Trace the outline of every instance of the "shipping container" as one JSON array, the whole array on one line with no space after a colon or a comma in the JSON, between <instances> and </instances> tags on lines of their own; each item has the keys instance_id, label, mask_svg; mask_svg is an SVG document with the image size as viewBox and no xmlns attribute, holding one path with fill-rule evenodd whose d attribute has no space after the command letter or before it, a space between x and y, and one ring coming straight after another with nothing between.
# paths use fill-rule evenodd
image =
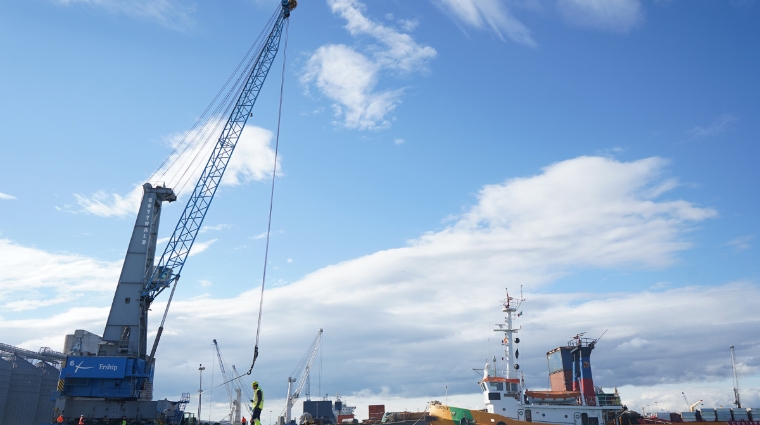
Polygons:
<instances>
[{"instance_id":1,"label":"shipping container","mask_svg":"<svg viewBox=\"0 0 760 425\"><path fill-rule=\"evenodd\" d=\"M371 420L381 420L385 412L385 405L369 405L369 411L368 418Z\"/></svg>"},{"instance_id":2,"label":"shipping container","mask_svg":"<svg viewBox=\"0 0 760 425\"><path fill-rule=\"evenodd\" d=\"M681 412L681 417L683 422L696 422L697 420L696 412Z\"/></svg>"}]
</instances>

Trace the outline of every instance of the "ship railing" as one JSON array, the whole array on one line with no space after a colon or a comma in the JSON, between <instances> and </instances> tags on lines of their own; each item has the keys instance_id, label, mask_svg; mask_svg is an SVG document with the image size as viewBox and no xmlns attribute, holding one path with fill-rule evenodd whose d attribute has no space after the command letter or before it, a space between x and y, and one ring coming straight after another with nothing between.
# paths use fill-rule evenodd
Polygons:
<instances>
[{"instance_id":1,"label":"ship railing","mask_svg":"<svg viewBox=\"0 0 760 425\"><path fill-rule=\"evenodd\" d=\"M620 397L613 394L597 394L598 406L620 406L621 402Z\"/></svg>"}]
</instances>

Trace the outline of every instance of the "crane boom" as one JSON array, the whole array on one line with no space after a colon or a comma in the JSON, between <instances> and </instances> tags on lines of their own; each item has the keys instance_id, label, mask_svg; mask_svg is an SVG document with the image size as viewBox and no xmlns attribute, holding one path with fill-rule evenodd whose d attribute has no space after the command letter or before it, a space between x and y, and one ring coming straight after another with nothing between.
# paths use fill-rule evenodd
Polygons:
<instances>
[{"instance_id":1,"label":"crane boom","mask_svg":"<svg viewBox=\"0 0 760 425\"><path fill-rule=\"evenodd\" d=\"M296 371L301 369L299 377L297 381L290 377L288 379L288 393L285 411L284 410L285 423L289 423L291 419L291 410L309 378L311 366L316 356L320 346L323 329L320 329L317 334L309 350L297 367ZM290 390L292 382L297 382L295 391L291 394Z\"/></svg>"},{"instance_id":2,"label":"crane boom","mask_svg":"<svg viewBox=\"0 0 760 425\"><path fill-rule=\"evenodd\" d=\"M230 410L231 408L230 417L230 421L234 420L233 419L234 412L236 408L236 400L232 394L232 390L230 386L230 381L227 374L222 356L216 339L213 339L218 360L221 372L224 380L226 392L230 403Z\"/></svg>"},{"instance_id":3,"label":"crane boom","mask_svg":"<svg viewBox=\"0 0 760 425\"><path fill-rule=\"evenodd\" d=\"M147 183L143 185L143 196L99 349L95 356L70 355L61 371L58 389L60 395L56 401L56 410L70 412L88 411L98 418L107 414L114 416L114 411L108 411L112 401L119 400L121 404L116 416L134 417L141 411L162 411L155 407L164 401L152 401L152 389L154 370L153 359L163 328L162 320L149 355L147 348L148 313L153 300L168 286L175 288L186 260L245 125L248 119L279 48L283 27L296 5L296 0L280 0L280 6L266 38L257 54L229 117L157 266L154 266L159 221L163 202L174 202L178 198L171 188ZM166 309L167 313L172 298L170 295Z\"/></svg>"}]
</instances>

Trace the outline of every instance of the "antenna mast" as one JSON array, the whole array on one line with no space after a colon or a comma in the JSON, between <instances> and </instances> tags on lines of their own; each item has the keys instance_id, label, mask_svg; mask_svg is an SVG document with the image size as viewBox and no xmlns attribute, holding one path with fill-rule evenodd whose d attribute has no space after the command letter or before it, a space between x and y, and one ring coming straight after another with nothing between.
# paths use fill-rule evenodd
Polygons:
<instances>
[{"instance_id":1,"label":"antenna mast","mask_svg":"<svg viewBox=\"0 0 760 425\"><path fill-rule=\"evenodd\" d=\"M730 347L733 374L735 399L734 403L738 408L742 408L741 404L739 392L739 387L738 376L735 359L734 352L734 347L732 344Z\"/></svg>"}]
</instances>

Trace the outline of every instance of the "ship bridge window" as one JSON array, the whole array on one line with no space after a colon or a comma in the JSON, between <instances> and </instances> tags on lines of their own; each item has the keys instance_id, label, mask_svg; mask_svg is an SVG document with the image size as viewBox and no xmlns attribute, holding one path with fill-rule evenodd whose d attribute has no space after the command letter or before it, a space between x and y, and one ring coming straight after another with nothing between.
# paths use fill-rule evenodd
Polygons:
<instances>
[{"instance_id":1,"label":"ship bridge window","mask_svg":"<svg viewBox=\"0 0 760 425\"><path fill-rule=\"evenodd\" d=\"M495 391L499 392L504 390L504 387L502 382L491 382L489 383L491 390L491 391Z\"/></svg>"},{"instance_id":2,"label":"ship bridge window","mask_svg":"<svg viewBox=\"0 0 760 425\"><path fill-rule=\"evenodd\" d=\"M517 392L518 390L518 384L514 383L508 383L508 391Z\"/></svg>"}]
</instances>

